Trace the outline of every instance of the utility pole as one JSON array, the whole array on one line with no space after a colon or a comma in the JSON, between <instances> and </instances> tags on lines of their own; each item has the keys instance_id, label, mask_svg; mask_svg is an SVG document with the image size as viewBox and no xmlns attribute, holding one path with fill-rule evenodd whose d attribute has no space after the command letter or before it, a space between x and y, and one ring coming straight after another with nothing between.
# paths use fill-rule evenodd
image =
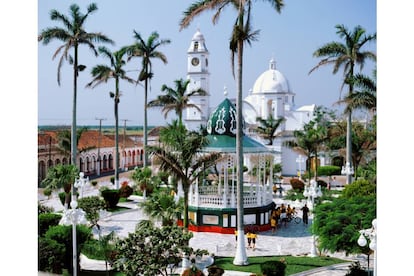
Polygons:
<instances>
[{"instance_id":1,"label":"utility pole","mask_svg":"<svg viewBox=\"0 0 414 276\"><path fill-rule=\"evenodd\" d=\"M122 150L125 154L123 158L123 168L125 172L126 164L126 157L125 148L126 144L125 146L126 138L126 122L131 120L126 119L122 119L122 121L124 121L123 138L123 150Z\"/></svg>"},{"instance_id":2,"label":"utility pole","mask_svg":"<svg viewBox=\"0 0 414 276\"><path fill-rule=\"evenodd\" d=\"M97 176L100 176L101 168L101 159L100 155L101 137L101 133L102 121L107 119L105 118L96 118L94 119L99 120L99 129L98 146L98 154L97 165L95 169L96 169Z\"/></svg>"}]
</instances>

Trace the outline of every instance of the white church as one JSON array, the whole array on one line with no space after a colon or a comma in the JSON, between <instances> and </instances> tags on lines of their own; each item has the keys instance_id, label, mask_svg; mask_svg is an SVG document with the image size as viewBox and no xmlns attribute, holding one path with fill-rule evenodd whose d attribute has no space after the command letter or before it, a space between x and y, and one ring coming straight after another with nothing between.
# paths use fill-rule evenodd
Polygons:
<instances>
[{"instance_id":1,"label":"white church","mask_svg":"<svg viewBox=\"0 0 414 276\"><path fill-rule=\"evenodd\" d=\"M272 146L267 146L274 154L274 163L282 163L282 175L296 175L301 171L302 175L305 169L306 156L300 155L289 148L283 146L283 141L289 140L293 140L293 131L301 129L303 125L309 122L313 117L313 113L316 107L314 103L296 108L295 103L295 98L296 94L292 91L288 80L276 67L276 62L272 57L268 65L268 69L261 74L256 80L247 97L243 99L243 115L245 122L245 134L263 144L267 143L263 139L251 131L257 126L256 118L259 117L266 119L271 115L275 118L285 118L284 122L276 131L278 135L274 140ZM203 34L198 29L193 36L189 47L187 51L187 79L191 80L187 89L190 91L201 88L207 92L205 96L192 96L191 101L199 107L200 111L194 108L188 108L184 116L184 122L187 128L193 130L198 129L200 125L206 125L212 111L215 107L210 107L210 97L212 93L209 86L210 81L209 62L209 54ZM321 166L325 163L322 157ZM234 103L236 100L230 100Z\"/></svg>"}]
</instances>

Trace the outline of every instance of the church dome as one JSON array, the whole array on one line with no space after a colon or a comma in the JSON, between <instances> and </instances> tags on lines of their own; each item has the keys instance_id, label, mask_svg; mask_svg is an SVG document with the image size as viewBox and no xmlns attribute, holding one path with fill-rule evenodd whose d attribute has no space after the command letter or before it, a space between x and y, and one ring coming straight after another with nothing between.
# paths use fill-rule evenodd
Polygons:
<instances>
[{"instance_id":1,"label":"church dome","mask_svg":"<svg viewBox=\"0 0 414 276\"><path fill-rule=\"evenodd\" d=\"M291 93L291 92L288 80L285 77L280 71L276 70L276 61L272 58L269 65L269 69L260 75L257 79L254 85L253 90L253 94L272 93Z\"/></svg>"}]
</instances>

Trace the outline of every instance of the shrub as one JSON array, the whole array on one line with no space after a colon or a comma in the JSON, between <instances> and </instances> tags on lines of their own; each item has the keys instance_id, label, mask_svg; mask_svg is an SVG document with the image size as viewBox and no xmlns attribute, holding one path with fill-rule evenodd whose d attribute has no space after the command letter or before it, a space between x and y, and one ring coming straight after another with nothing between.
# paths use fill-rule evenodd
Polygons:
<instances>
[{"instance_id":1,"label":"shrub","mask_svg":"<svg viewBox=\"0 0 414 276\"><path fill-rule=\"evenodd\" d=\"M39 203L38 204L38 214L46 213L50 213L54 212L54 208L52 207L46 206Z\"/></svg>"},{"instance_id":2,"label":"shrub","mask_svg":"<svg viewBox=\"0 0 414 276\"><path fill-rule=\"evenodd\" d=\"M105 201L106 205L107 208L111 209L115 208L119 201L120 197L120 193L118 189L106 189L101 192L101 194Z\"/></svg>"},{"instance_id":3,"label":"shrub","mask_svg":"<svg viewBox=\"0 0 414 276\"><path fill-rule=\"evenodd\" d=\"M66 251L65 245L60 243L55 240L44 238L43 237L38 239L38 270L43 271L51 272L57 274L62 274L62 270L64 267Z\"/></svg>"},{"instance_id":4,"label":"shrub","mask_svg":"<svg viewBox=\"0 0 414 276\"><path fill-rule=\"evenodd\" d=\"M334 166L331 165L327 166L322 166L318 167L318 171L317 169L318 175L323 176L340 175L341 173L341 167L337 166Z\"/></svg>"},{"instance_id":5,"label":"shrub","mask_svg":"<svg viewBox=\"0 0 414 276\"><path fill-rule=\"evenodd\" d=\"M318 179L317 182L317 186L319 186L327 188L327 183L325 181Z\"/></svg>"},{"instance_id":6,"label":"shrub","mask_svg":"<svg viewBox=\"0 0 414 276\"><path fill-rule=\"evenodd\" d=\"M48 197L52 194L52 189L50 188L46 188L43 190L43 194Z\"/></svg>"},{"instance_id":7,"label":"shrub","mask_svg":"<svg viewBox=\"0 0 414 276\"><path fill-rule=\"evenodd\" d=\"M304 182L297 178L291 178L290 181L290 183L292 187L292 189L302 191L304 190Z\"/></svg>"},{"instance_id":8,"label":"shrub","mask_svg":"<svg viewBox=\"0 0 414 276\"><path fill-rule=\"evenodd\" d=\"M349 267L348 273L344 275L346 276L367 276L368 274L368 272L361 268L360 264L357 260L357 262L353 262Z\"/></svg>"},{"instance_id":9,"label":"shrub","mask_svg":"<svg viewBox=\"0 0 414 276\"><path fill-rule=\"evenodd\" d=\"M54 226L58 225L60 220L62 217L62 215L61 214L49 213L43 213L38 215L38 234L39 236L43 236L49 228L50 226Z\"/></svg>"},{"instance_id":10,"label":"shrub","mask_svg":"<svg viewBox=\"0 0 414 276\"><path fill-rule=\"evenodd\" d=\"M53 240L67 248L64 258L64 268L69 269L71 273L73 267L72 262L72 226L59 225L57 226L53 226L48 229L44 236L47 239ZM77 251L79 256L80 249L84 243L88 240L92 238L92 229L84 225L77 225L76 229L77 243Z\"/></svg>"},{"instance_id":11,"label":"shrub","mask_svg":"<svg viewBox=\"0 0 414 276\"><path fill-rule=\"evenodd\" d=\"M285 262L281 261L266 261L260 265L261 269L261 272L267 276L284 276L285 274L286 265Z\"/></svg>"},{"instance_id":12,"label":"shrub","mask_svg":"<svg viewBox=\"0 0 414 276\"><path fill-rule=\"evenodd\" d=\"M78 207L85 211L86 213L86 218L92 225L96 225L99 219L99 210L104 209L105 209L106 205L105 201L98 196L91 196L87 197L81 198L78 201Z\"/></svg>"},{"instance_id":13,"label":"shrub","mask_svg":"<svg viewBox=\"0 0 414 276\"><path fill-rule=\"evenodd\" d=\"M128 198L131 194L132 196L133 191L132 187L129 186L127 181L124 181L121 186L120 191L120 197L123 198Z\"/></svg>"},{"instance_id":14,"label":"shrub","mask_svg":"<svg viewBox=\"0 0 414 276\"><path fill-rule=\"evenodd\" d=\"M94 180L90 182L92 186L94 186L95 187L98 183L98 181L96 180Z\"/></svg>"},{"instance_id":15,"label":"shrub","mask_svg":"<svg viewBox=\"0 0 414 276\"><path fill-rule=\"evenodd\" d=\"M111 178L110 176L110 181L113 185L115 182L115 177L113 176Z\"/></svg>"}]
</instances>

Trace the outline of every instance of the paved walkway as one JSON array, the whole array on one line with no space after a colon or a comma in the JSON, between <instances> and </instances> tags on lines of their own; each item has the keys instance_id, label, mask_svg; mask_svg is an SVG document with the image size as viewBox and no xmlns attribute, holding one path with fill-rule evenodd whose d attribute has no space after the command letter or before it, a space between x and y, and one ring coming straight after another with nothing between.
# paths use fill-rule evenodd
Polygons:
<instances>
[{"instance_id":1,"label":"paved walkway","mask_svg":"<svg viewBox=\"0 0 414 276\"><path fill-rule=\"evenodd\" d=\"M312 238L306 225L301 222L297 224L292 221L285 227L280 228L274 234L269 231L259 233L257 239L255 250L247 249L247 257L259 256L282 255L304 256L310 253ZM126 237L130 232L134 232L136 224L140 221L147 218L137 206L142 199L141 197L131 196L132 201L121 203L118 204L132 209L114 214L100 221L101 230L104 235L113 231L120 237ZM190 241L190 246L196 249L205 249L217 256L226 256L231 257L235 256L235 237L231 234L225 234L198 232L193 232L194 236ZM345 275L348 269L349 263L316 269L311 271L299 273L295 275L330 276L339 276ZM43 195L39 194L39 198L44 205L53 207L56 211L63 210L63 206L55 195L50 199L45 199ZM97 266L104 267L104 263L91 262L84 258L80 261L82 269L97 269ZM97 195L99 192L97 187L85 187L82 193L83 196ZM226 271L225 276L249 275L251 273L230 271ZM347 257L343 254L334 253L329 256L345 259L355 260L356 257ZM365 265L363 258L357 258L361 265ZM111 185L109 182L107 183L100 183L100 185ZM99 235L95 231L94 235ZM281 199L275 199L276 202ZM309 223L311 223L311 217Z\"/></svg>"}]
</instances>

